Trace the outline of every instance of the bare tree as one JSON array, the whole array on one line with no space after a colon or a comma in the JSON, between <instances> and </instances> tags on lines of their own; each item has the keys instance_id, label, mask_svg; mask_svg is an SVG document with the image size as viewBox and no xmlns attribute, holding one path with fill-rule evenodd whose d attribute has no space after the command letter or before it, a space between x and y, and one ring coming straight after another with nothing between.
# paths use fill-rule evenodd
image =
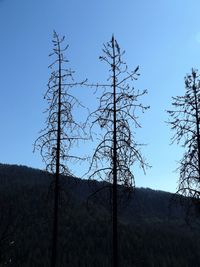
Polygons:
<instances>
[{"instance_id":1,"label":"bare tree","mask_svg":"<svg viewBox=\"0 0 200 267\"><path fill-rule=\"evenodd\" d=\"M51 267L55 267L57 261L58 225L59 198L60 190L60 185L59 183L60 175L73 175L69 168L69 162L72 160L78 160L82 158L71 153L71 149L76 142L80 140L84 133L83 126L74 120L73 112L74 108L81 106L80 101L71 94L70 89L75 86L81 86L85 82L74 82L73 76L74 72L69 68L65 67L68 62L64 54L68 48L68 45L64 46L63 42L65 37L61 37L54 31L53 38L53 53L50 54L51 57L54 57L53 62L49 67L52 71L48 84L48 88L44 97L48 102L46 126L34 144L34 148L39 150L43 160L45 162L47 171L54 175L55 179L53 184L54 192L53 228L52 239L52 244Z\"/></svg>"},{"instance_id":2,"label":"bare tree","mask_svg":"<svg viewBox=\"0 0 200 267\"><path fill-rule=\"evenodd\" d=\"M136 142L133 130L135 128L141 127L138 121L138 110L143 112L150 107L148 107L139 102L141 97L148 92L145 90L141 92L134 89L134 87L129 83L138 79L138 67L133 71L128 71L127 65L123 62L122 57L124 53L120 48L113 35L111 41L103 45L103 55L99 59L108 64L110 75L108 79L108 83L95 85L105 90L99 99L99 108L90 114L89 118L92 119L91 134L98 124L101 130L101 134L100 141L96 148L92 157L91 163L88 174L89 174L89 179L99 179L110 183L112 191L112 218L113 240L112 239L113 249L112 266L117 267L118 265L118 214L118 186L120 185L129 190L133 188L134 184L134 177L131 168L138 161L142 169L145 169L146 165L140 151L141 144Z\"/></svg>"},{"instance_id":3,"label":"bare tree","mask_svg":"<svg viewBox=\"0 0 200 267\"><path fill-rule=\"evenodd\" d=\"M183 157L179 163L178 169L180 174L177 193L191 198L194 204L199 204L200 198L200 76L197 69L192 69L191 74L187 74L185 78L185 94L182 96L177 96L172 98L173 102L172 103L174 110L167 111L170 117L169 122L171 128L175 133L172 138L172 143L176 142L184 147L185 151Z\"/></svg>"}]
</instances>

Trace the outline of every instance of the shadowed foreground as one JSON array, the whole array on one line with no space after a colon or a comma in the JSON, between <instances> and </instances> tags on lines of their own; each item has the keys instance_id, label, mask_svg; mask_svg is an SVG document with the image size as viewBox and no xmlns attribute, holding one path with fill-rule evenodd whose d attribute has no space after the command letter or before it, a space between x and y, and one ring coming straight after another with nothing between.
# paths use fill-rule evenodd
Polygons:
<instances>
[{"instance_id":1,"label":"shadowed foreground","mask_svg":"<svg viewBox=\"0 0 200 267\"><path fill-rule=\"evenodd\" d=\"M180 205L176 204L169 211L169 205L172 194L148 189L136 189L129 205L121 213L119 228L119 242L120 266L126 267L137 266L151 267L155 266L164 267L177 267L200 266L200 236L198 229L194 230L184 224L184 212ZM31 266L44 267L49 266L51 247L52 208L50 183L52 178L44 172L21 166L0 164L0 262L0 266L27 267ZM60 228L58 246L59 255L58 266L89 267L111 267L111 240L111 225L108 210L94 198L87 209L86 201L93 187L89 185L87 181L71 178L63 178L61 186L62 192L60 199L60 215L59 220ZM103 186L98 182L96 187Z\"/></svg>"}]
</instances>

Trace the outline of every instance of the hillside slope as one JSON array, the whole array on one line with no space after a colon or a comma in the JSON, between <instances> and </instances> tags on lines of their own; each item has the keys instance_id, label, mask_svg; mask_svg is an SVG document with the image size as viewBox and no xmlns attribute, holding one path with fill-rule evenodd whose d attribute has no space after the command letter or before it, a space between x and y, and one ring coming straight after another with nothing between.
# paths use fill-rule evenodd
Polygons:
<instances>
[{"instance_id":1,"label":"hillside slope","mask_svg":"<svg viewBox=\"0 0 200 267\"><path fill-rule=\"evenodd\" d=\"M189 227L184 223L185 212L179 202L172 202L172 194L165 192L141 188L137 188L133 192L129 201L123 201L120 210L119 229L120 251L120 266L127 267L135 266L140 267L179 267L200 267L200 236L199 231ZM38 267L49 266L49 262L51 243L52 215L53 198L52 189L52 177L46 173L42 171L22 166L0 164L0 266ZM108 192L103 190L100 197L96 195L88 201L88 197L92 194L94 189L98 189L107 184L92 182L75 178L62 177L61 182L59 229L59 266L103 267L111 266L111 229Z\"/></svg>"}]
</instances>

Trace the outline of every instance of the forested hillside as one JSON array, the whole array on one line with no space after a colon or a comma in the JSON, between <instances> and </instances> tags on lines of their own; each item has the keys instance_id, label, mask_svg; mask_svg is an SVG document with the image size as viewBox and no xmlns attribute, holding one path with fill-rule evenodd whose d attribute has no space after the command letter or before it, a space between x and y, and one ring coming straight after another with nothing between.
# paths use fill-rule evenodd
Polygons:
<instances>
[{"instance_id":1,"label":"forested hillside","mask_svg":"<svg viewBox=\"0 0 200 267\"><path fill-rule=\"evenodd\" d=\"M172 194L160 191L138 188L132 193L129 201L122 201L120 212L119 234L120 266L127 267L136 266L155 267L196 267L200 266L200 232L197 228L193 228L186 225L184 219L186 214L178 201L173 202ZM22 166L0 164L0 266L28 267L33 266L49 266L52 224L52 177L45 172ZM111 229L108 193L102 191L101 196L94 196L87 201L94 189L98 189L105 185L104 183L90 182L76 178L62 177L60 186L61 190L59 206L59 262L58 266L104 267L111 266Z\"/></svg>"}]
</instances>

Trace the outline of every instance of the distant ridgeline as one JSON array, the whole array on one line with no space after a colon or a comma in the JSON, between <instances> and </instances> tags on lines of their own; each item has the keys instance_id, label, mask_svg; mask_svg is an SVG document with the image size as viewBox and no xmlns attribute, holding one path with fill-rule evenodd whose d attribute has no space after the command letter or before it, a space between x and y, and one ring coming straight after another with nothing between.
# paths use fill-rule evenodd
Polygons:
<instances>
[{"instance_id":1,"label":"distant ridgeline","mask_svg":"<svg viewBox=\"0 0 200 267\"><path fill-rule=\"evenodd\" d=\"M137 188L131 194L130 199L121 200L119 231L119 246L120 262L119 266L124 267L169 267L200 267L200 229L197 218L195 224L188 226L185 222L187 212L180 203L180 196L175 199L171 193L141 188ZM40 267L45 267L49 266L52 224L52 190L53 176L43 171L22 166L0 164L0 266L27 267L31 266ZM62 177L60 185L59 236L59 266L80 267L110 267L112 246L111 241L111 230L109 200L109 190L101 190L100 193L88 198L95 191L109 184L75 178ZM187 202L186 198L181 201Z\"/></svg>"}]
</instances>

